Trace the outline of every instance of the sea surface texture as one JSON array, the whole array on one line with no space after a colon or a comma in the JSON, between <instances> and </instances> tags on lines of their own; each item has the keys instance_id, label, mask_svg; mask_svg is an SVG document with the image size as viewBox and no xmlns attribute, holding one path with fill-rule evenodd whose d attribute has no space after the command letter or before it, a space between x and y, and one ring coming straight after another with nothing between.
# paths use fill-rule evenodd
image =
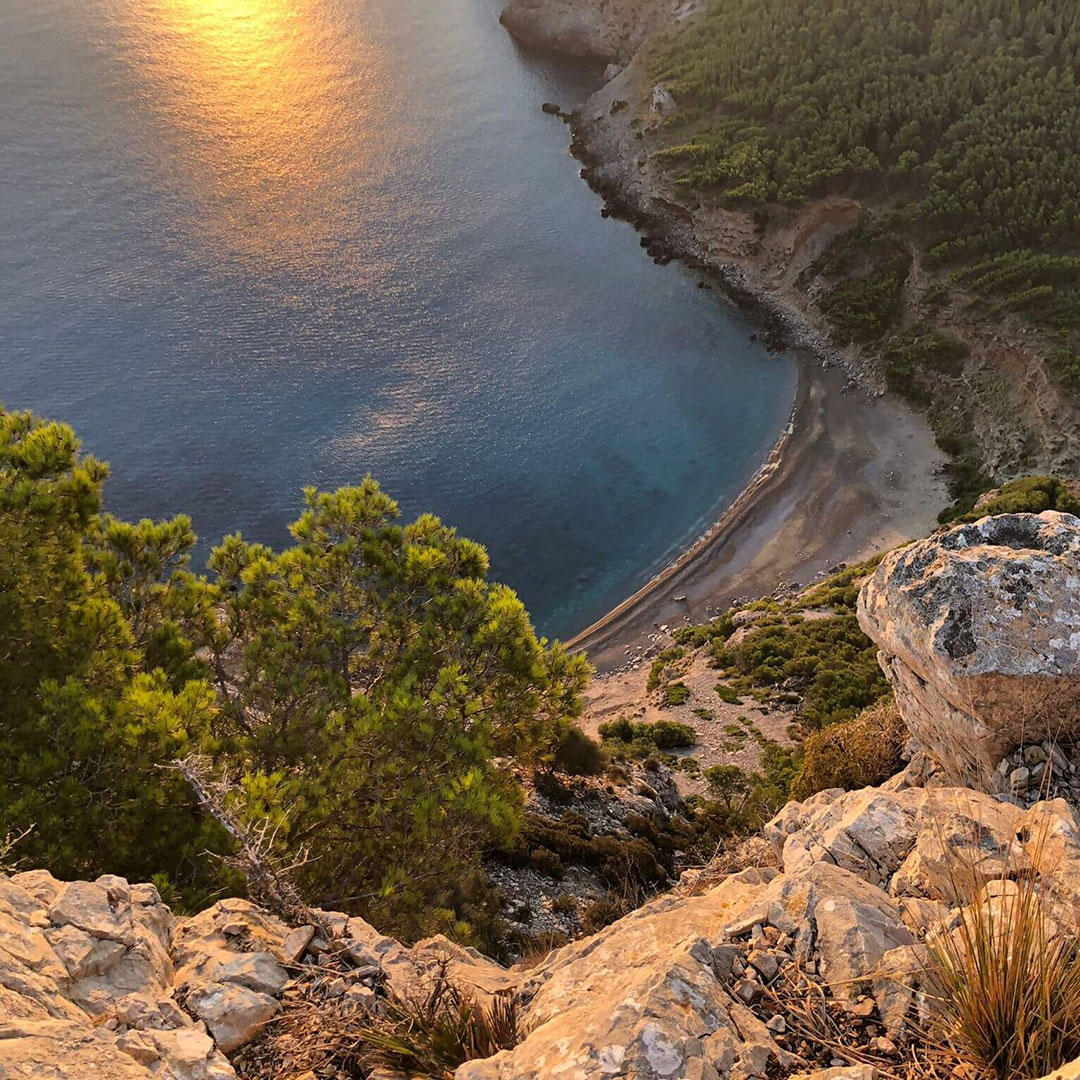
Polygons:
<instances>
[{"instance_id":1,"label":"sea surface texture","mask_svg":"<svg viewBox=\"0 0 1080 1080\"><path fill-rule=\"evenodd\" d=\"M228 531L281 546L306 484L334 487L372 473L410 516L429 509L489 547L494 575L517 588L544 634L569 636L633 591L714 520L757 468L786 420L795 388L794 365L751 341L752 327L677 266L654 266L630 226L600 218L601 203L579 178L564 125L539 111L545 99L571 106L587 97L597 75L521 51L499 26L493 0L0 0L0 401L73 423L90 451L112 463L108 506L127 518L189 512L203 541L199 560Z\"/></svg>"}]
</instances>

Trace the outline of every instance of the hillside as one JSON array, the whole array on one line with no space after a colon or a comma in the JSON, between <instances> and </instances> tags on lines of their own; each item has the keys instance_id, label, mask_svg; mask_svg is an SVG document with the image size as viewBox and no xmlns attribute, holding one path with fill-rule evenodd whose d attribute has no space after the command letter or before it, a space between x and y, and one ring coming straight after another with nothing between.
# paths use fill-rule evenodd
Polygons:
<instances>
[{"instance_id":1,"label":"hillside","mask_svg":"<svg viewBox=\"0 0 1080 1080\"><path fill-rule=\"evenodd\" d=\"M882 6L716 0L694 15L686 7L577 113L574 132L590 181L608 197L610 212L628 217L647 233L654 255L679 255L778 307L793 309L875 387L894 390L927 412L941 446L953 456L953 493L967 505L986 480L1041 468L1069 471L1077 465L1076 357L1080 351L1080 249L1078 245L1080 96L1075 77L1080 47L1080 13L1067 3L982 6L967 0L891 0Z\"/></svg>"},{"instance_id":2,"label":"hillside","mask_svg":"<svg viewBox=\"0 0 1080 1080\"><path fill-rule=\"evenodd\" d=\"M1080 1076L1080 952L1076 947L1080 896L1080 696L1076 652L1065 629L1078 619L1073 581L1080 570L1080 519L1056 510L979 518L898 550L815 599L849 608L874 641L904 722L918 742L902 771L870 787L831 787L780 808L740 867L720 861L684 874L676 887L596 933L508 968L437 935L407 948L356 916L266 898L273 911L239 898L221 901L194 915L176 917L155 889L106 874L95 881L61 882L42 868L0 876L0 1003L3 1007L0 1076L184 1080L405 1080L547 1080L554 1076L648 1080L941 1080L1031 1080ZM715 641L734 637L721 619Z\"/></svg>"}]
</instances>

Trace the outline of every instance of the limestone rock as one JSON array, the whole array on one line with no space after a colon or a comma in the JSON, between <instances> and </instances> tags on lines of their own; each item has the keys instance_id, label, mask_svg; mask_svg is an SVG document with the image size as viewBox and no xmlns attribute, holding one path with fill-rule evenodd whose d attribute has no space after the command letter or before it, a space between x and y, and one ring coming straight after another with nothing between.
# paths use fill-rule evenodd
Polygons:
<instances>
[{"instance_id":1,"label":"limestone rock","mask_svg":"<svg viewBox=\"0 0 1080 1080\"><path fill-rule=\"evenodd\" d=\"M262 1027L280 1011L280 1003L274 998L234 983L214 983L197 987L189 993L186 1003L188 1010L205 1022L219 1048L227 1054L243 1045L259 1034Z\"/></svg>"},{"instance_id":2,"label":"limestone rock","mask_svg":"<svg viewBox=\"0 0 1080 1080\"><path fill-rule=\"evenodd\" d=\"M559 949L531 973L520 994L529 1002L524 1016L529 1035L518 1047L485 1060L466 1063L456 1073L457 1080L537 1080L562 1075L588 1080L621 1075L647 1080L727 1077L734 1062L792 1064L767 1029L721 987L712 970L712 944L720 944L718 929L758 900L776 874L770 871L746 871L728 878L706 893L693 897L663 896L597 934Z\"/></svg>"},{"instance_id":3,"label":"limestone rock","mask_svg":"<svg viewBox=\"0 0 1080 1080\"><path fill-rule=\"evenodd\" d=\"M148 1080L149 1074L145 1067L88 1024L70 1020L9 1021L0 1019L0 1076L6 1080L52 1080L56 1078L84 1078L96 1080Z\"/></svg>"},{"instance_id":4,"label":"limestone rock","mask_svg":"<svg viewBox=\"0 0 1080 1080\"><path fill-rule=\"evenodd\" d=\"M1010 804L1000 802L980 792L958 788L943 788L929 790L917 814L917 835L915 846L895 874L889 890L893 896L912 896L942 901L951 905L965 901L985 882L1017 872L1027 865L1026 855L1018 836L1023 820L1023 812Z\"/></svg>"},{"instance_id":5,"label":"limestone rock","mask_svg":"<svg viewBox=\"0 0 1080 1080\"><path fill-rule=\"evenodd\" d=\"M766 828L766 833L781 849L785 874L797 873L816 862L827 861L848 869L873 885L887 887L890 878L914 846L916 839L916 816L926 794L918 788L889 793L872 787L817 802L786 807Z\"/></svg>"},{"instance_id":6,"label":"limestone rock","mask_svg":"<svg viewBox=\"0 0 1080 1080\"><path fill-rule=\"evenodd\" d=\"M953 781L995 791L995 768L1006 753L1043 732L1062 738L1080 735L1080 609L1074 600L1080 577L1080 519L1052 510L1037 514L1010 514L984 518L910 545L887 556L858 596L859 625L879 645L879 660L895 691L900 711L911 732Z\"/></svg>"},{"instance_id":7,"label":"limestone rock","mask_svg":"<svg viewBox=\"0 0 1080 1080\"><path fill-rule=\"evenodd\" d=\"M678 0L655 0L645 5L636 0L507 0L499 21L516 37L527 44L587 59L609 62L628 59L649 34L665 25L678 6Z\"/></svg>"}]
</instances>

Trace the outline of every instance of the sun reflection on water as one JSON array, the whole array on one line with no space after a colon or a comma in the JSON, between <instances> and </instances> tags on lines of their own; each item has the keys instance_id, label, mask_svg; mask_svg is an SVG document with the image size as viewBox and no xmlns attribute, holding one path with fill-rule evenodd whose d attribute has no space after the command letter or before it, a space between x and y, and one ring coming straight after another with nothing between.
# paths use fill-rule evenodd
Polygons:
<instances>
[{"instance_id":1,"label":"sun reflection on water","mask_svg":"<svg viewBox=\"0 0 1080 1080\"><path fill-rule=\"evenodd\" d=\"M373 150L368 121L379 84L379 56L358 34L359 18L349 27L347 54L340 12L329 0L125 0L131 6L129 25L136 38L132 53L135 80L149 110L163 122L161 136L168 161L200 210L199 230L207 230L238 252L292 260L334 243L341 231L350 176Z\"/></svg>"}]
</instances>

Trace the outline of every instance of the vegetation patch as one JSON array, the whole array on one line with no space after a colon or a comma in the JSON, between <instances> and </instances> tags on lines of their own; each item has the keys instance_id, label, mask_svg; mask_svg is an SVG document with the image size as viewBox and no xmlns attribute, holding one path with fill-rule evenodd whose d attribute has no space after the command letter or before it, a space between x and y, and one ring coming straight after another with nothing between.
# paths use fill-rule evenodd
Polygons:
<instances>
[{"instance_id":1,"label":"vegetation patch","mask_svg":"<svg viewBox=\"0 0 1080 1080\"><path fill-rule=\"evenodd\" d=\"M851 790L881 784L902 767L902 751L909 735L891 696L864 710L852 719L832 724L809 736L802 747L801 766L791 788L791 797L803 801L818 791L836 787Z\"/></svg>"}]
</instances>

